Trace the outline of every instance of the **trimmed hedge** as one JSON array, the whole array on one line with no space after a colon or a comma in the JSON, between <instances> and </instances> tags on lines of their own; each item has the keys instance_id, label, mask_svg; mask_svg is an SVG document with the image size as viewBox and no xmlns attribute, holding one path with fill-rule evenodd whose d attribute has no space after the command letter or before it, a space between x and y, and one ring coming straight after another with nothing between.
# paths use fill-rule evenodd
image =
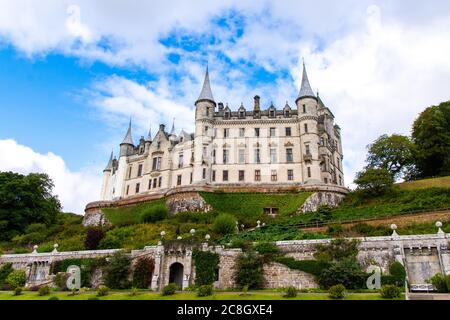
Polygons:
<instances>
[{"instance_id":1,"label":"trimmed hedge","mask_svg":"<svg viewBox=\"0 0 450 320\"><path fill-rule=\"evenodd\" d=\"M274 257L274 261L284 265L291 269L294 269L309 273L315 276L319 276L322 272L330 266L330 264L326 262L322 261L314 260L297 260L291 257L281 256Z\"/></svg>"}]
</instances>

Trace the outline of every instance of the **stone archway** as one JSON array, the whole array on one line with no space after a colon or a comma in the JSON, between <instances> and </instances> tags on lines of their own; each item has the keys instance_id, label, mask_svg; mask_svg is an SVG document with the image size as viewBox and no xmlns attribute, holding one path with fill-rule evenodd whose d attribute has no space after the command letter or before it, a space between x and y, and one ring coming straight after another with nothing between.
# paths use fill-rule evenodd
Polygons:
<instances>
[{"instance_id":1,"label":"stone archway","mask_svg":"<svg viewBox=\"0 0 450 320\"><path fill-rule=\"evenodd\" d=\"M169 271L169 283L175 283L179 288L183 289L184 269L184 268L183 264L176 262L170 266Z\"/></svg>"}]
</instances>

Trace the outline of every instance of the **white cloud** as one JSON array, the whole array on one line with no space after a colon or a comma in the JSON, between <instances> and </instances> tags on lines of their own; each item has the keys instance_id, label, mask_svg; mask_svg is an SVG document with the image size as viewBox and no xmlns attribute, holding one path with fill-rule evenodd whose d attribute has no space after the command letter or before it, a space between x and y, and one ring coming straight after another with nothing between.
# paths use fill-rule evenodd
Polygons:
<instances>
[{"instance_id":1,"label":"white cloud","mask_svg":"<svg viewBox=\"0 0 450 320\"><path fill-rule=\"evenodd\" d=\"M92 173L91 170L86 170L75 172L69 169L62 158L50 152L46 154L41 154L34 151L29 147L19 144L15 141L10 139L0 140L0 171L11 171L26 174L33 172L47 173L54 183L54 194L58 196L63 206L64 212L73 212L79 214L83 214L85 205L91 201L98 200L100 192L101 182L101 176L98 172Z\"/></svg>"}]
</instances>

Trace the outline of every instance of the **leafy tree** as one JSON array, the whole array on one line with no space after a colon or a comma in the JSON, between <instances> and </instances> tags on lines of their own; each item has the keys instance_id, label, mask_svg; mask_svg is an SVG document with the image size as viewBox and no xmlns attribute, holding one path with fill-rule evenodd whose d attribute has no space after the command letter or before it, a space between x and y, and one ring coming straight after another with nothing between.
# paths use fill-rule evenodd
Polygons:
<instances>
[{"instance_id":1,"label":"leafy tree","mask_svg":"<svg viewBox=\"0 0 450 320\"><path fill-rule=\"evenodd\" d=\"M140 289L146 289L150 287L152 279L152 275L154 271L155 265L154 259L150 257L142 257L137 260L133 272L133 286Z\"/></svg>"},{"instance_id":2,"label":"leafy tree","mask_svg":"<svg viewBox=\"0 0 450 320\"><path fill-rule=\"evenodd\" d=\"M357 173L356 179L354 181L358 188L358 189L362 190L369 195L373 195L374 196L383 194L387 191L392 187L394 181L393 177L389 171L383 168L367 168L362 171Z\"/></svg>"},{"instance_id":3,"label":"leafy tree","mask_svg":"<svg viewBox=\"0 0 450 320\"><path fill-rule=\"evenodd\" d=\"M222 235L230 234L235 232L236 225L236 221L234 217L232 215L228 214L221 214L215 218L213 225L213 228L214 232L215 232Z\"/></svg>"},{"instance_id":4,"label":"leafy tree","mask_svg":"<svg viewBox=\"0 0 450 320\"><path fill-rule=\"evenodd\" d=\"M234 277L236 282L238 286L242 287L255 288L253 289L261 288L263 281L263 262L261 258L256 254L252 252L246 254L242 254L238 256L235 271Z\"/></svg>"},{"instance_id":5,"label":"leafy tree","mask_svg":"<svg viewBox=\"0 0 450 320\"><path fill-rule=\"evenodd\" d=\"M0 172L0 240L9 240L15 236L23 233L29 224L40 223L48 226L55 222L57 215L61 208L60 202L56 196L52 195L52 190L54 186L52 180L45 174L31 173L25 176L17 173L9 172Z\"/></svg>"},{"instance_id":6,"label":"leafy tree","mask_svg":"<svg viewBox=\"0 0 450 320\"><path fill-rule=\"evenodd\" d=\"M107 287L114 289L128 289L131 284L128 278L130 272L131 262L129 257L125 253L121 252L116 252L111 258L108 265L104 269L106 274L104 280Z\"/></svg>"},{"instance_id":7,"label":"leafy tree","mask_svg":"<svg viewBox=\"0 0 450 320\"><path fill-rule=\"evenodd\" d=\"M419 172L419 177L441 176L450 174L450 100L437 106L431 106L424 110L414 122L412 130L412 137L416 147L414 153L414 157L417 168Z\"/></svg>"},{"instance_id":8,"label":"leafy tree","mask_svg":"<svg viewBox=\"0 0 450 320\"><path fill-rule=\"evenodd\" d=\"M98 248L101 241L104 237L104 232L102 228L96 227L92 227L94 228L89 228L86 233L85 243L84 244L86 249L89 250L95 250Z\"/></svg>"},{"instance_id":9,"label":"leafy tree","mask_svg":"<svg viewBox=\"0 0 450 320\"><path fill-rule=\"evenodd\" d=\"M368 167L375 168L385 169L389 172L396 178L400 178L402 173L406 173L413 162L413 156L412 156L414 145L412 141L406 136L394 134L389 136L385 134L381 136L368 146L368 152L367 159Z\"/></svg>"}]
</instances>

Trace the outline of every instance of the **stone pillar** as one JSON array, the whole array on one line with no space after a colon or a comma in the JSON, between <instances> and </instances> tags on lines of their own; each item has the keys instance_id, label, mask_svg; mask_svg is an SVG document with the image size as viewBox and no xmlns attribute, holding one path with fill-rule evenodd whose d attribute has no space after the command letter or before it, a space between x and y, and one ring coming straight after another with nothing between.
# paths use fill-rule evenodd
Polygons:
<instances>
[{"instance_id":1,"label":"stone pillar","mask_svg":"<svg viewBox=\"0 0 450 320\"><path fill-rule=\"evenodd\" d=\"M151 289L154 291L159 291L160 284L161 280L162 270L163 248L164 249L162 245L157 245L157 250L155 256L155 262L154 273L152 277L151 285Z\"/></svg>"}]
</instances>

